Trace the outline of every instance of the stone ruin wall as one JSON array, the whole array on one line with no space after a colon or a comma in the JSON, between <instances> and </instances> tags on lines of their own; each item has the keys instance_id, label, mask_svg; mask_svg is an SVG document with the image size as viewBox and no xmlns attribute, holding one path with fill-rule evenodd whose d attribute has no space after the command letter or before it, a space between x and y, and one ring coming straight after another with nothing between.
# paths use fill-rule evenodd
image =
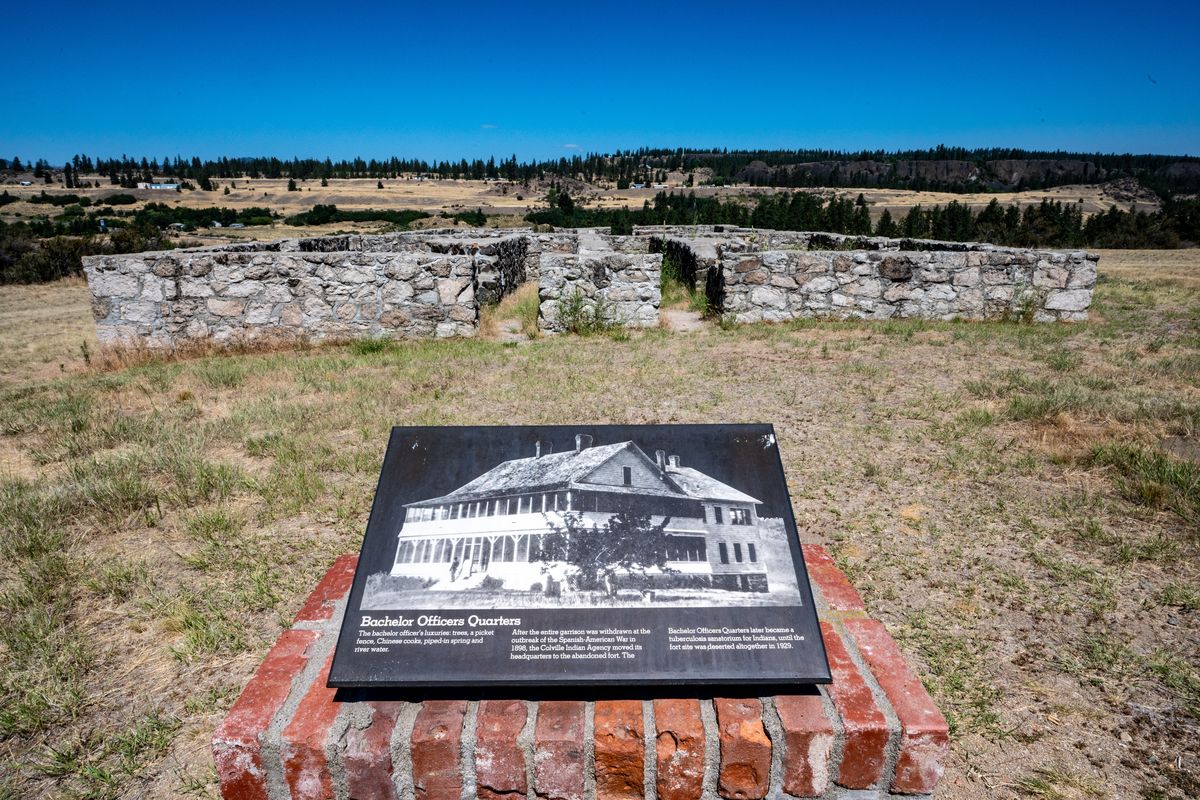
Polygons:
<instances>
[{"instance_id":1,"label":"stone ruin wall","mask_svg":"<svg viewBox=\"0 0 1200 800\"><path fill-rule=\"evenodd\" d=\"M1096 280L1096 256L1081 250L1031 250L983 244L900 238L852 236L817 232L764 231L728 226L660 226L634 229L635 236L650 236L654 250L672 253L695 288L705 290L711 307L738 323L779 322L802 317L824 317L964 319L1029 318L1036 322L1086 321Z\"/></svg>"},{"instance_id":2,"label":"stone ruin wall","mask_svg":"<svg viewBox=\"0 0 1200 800\"><path fill-rule=\"evenodd\" d=\"M84 260L99 341L104 344L174 346L190 340L210 339L220 343L271 336L312 339L349 338L475 336L481 303L495 302L527 280L537 280L542 252L573 251L573 234L534 234L530 231L449 230L380 235L341 235L149 253L89 257Z\"/></svg>"},{"instance_id":3,"label":"stone ruin wall","mask_svg":"<svg viewBox=\"0 0 1200 800\"><path fill-rule=\"evenodd\" d=\"M548 332L561 332L567 329L563 310L570 307L573 295L577 295L593 315L599 311L607 323L627 327L658 327L661 295L661 255L612 253L546 255L542 257L539 285L539 329Z\"/></svg>"},{"instance_id":4,"label":"stone ruin wall","mask_svg":"<svg viewBox=\"0 0 1200 800\"><path fill-rule=\"evenodd\" d=\"M205 254L169 251L147 255L98 257L86 265L100 343L139 343L155 346L176 345L188 340L210 339L219 343L276 335L324 338L471 336L477 331L478 304L475 297L475 265L468 256L409 253L351 252L213 252Z\"/></svg>"},{"instance_id":5,"label":"stone ruin wall","mask_svg":"<svg viewBox=\"0 0 1200 800\"><path fill-rule=\"evenodd\" d=\"M1082 252L1029 252L996 250L960 252L925 251L921 252L826 252L776 251L761 253L727 253L719 260L722 279L719 301L722 312L740 323L784 321L800 317L832 316L880 319L915 317L934 319L1031 319L1038 322L1086 320L1096 278L1095 257Z\"/></svg>"},{"instance_id":6,"label":"stone ruin wall","mask_svg":"<svg viewBox=\"0 0 1200 800\"><path fill-rule=\"evenodd\" d=\"M727 226L656 226L635 228L632 236L614 236L598 228L539 233L529 229L450 229L378 235L347 234L151 253L89 257L84 260L100 342L169 346L200 338L223 342L274 334L300 338L419 337L473 336L478 332L479 306L496 302L527 281L539 283L539 328L551 333L562 329L559 304L576 291L589 302L601 301L612 323L634 327L657 326L663 255L678 264L686 281L707 293L711 309L737 322L779 321L817 316L965 318L1030 317L1037 321L1085 321L1096 279L1096 257L1083 251L1034 251L980 244L749 229Z\"/></svg>"}]
</instances>

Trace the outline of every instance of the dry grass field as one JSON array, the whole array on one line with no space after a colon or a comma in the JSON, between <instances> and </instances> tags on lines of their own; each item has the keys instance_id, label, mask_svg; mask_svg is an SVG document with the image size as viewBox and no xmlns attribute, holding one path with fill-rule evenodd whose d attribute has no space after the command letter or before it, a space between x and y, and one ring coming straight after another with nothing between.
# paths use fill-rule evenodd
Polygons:
<instances>
[{"instance_id":1,"label":"dry grass field","mask_svg":"<svg viewBox=\"0 0 1200 800\"><path fill-rule=\"evenodd\" d=\"M415 209L435 215L480 209L490 217L509 217L507 225L545 204L546 188L499 181L387 179L379 190L376 179L330 179L328 187L321 187L319 179L298 182L298 191L287 192L287 179L218 179L215 192L123 189L109 185L105 176L83 176L85 180L99 180L102 188L65 190L60 185L20 187L6 184L2 189L17 197L33 197L44 190L51 194L71 193L89 197L94 202L116 193L133 195L139 202L120 208L133 211L152 201L189 208L226 207L236 209L263 206L284 217L306 211L316 204L332 204L343 210L376 209ZM1143 200L1135 204L1112 196L1104 185L1071 185L1036 191L959 194L944 192L891 189L804 189L824 194L838 194L852 199L863 193L876 220L886 208L897 219L915 205L932 206L956 201L979 210L996 197L1002 204L1033 205L1047 199L1073 204L1081 201L1085 215L1106 211L1114 204L1127 211L1132 205L1143 211L1157 210L1158 202ZM583 193L583 202L590 207L637 209L663 189L648 188L619 190L610 187L594 187ZM338 230L377 230L379 225L342 224L304 229L281 225L220 232L220 241L236 238L276 239L288 236L324 234ZM789 190L760 187L734 186L689 188L682 185L682 175L665 190L734 199ZM19 201L0 208L0 217L7 221L61 212L61 208ZM201 242L190 235L181 243L188 247ZM452 224L447 219L436 224Z\"/></svg>"},{"instance_id":2,"label":"dry grass field","mask_svg":"<svg viewBox=\"0 0 1200 800\"><path fill-rule=\"evenodd\" d=\"M1200 251L1103 253L1092 322L1076 325L815 321L792 324L503 342L494 332L477 340L358 344L108 364L92 342L86 288L80 283L0 289L0 797L163 798L216 796L207 739L263 655L335 556L358 549L390 424L773 422L778 433L802 538L826 544L894 634L952 723L953 747L940 798L1178 798L1200 796L1200 464L1169 455L1195 445L1200 417ZM487 331L505 330L504 310L489 314ZM339 202L313 190L305 202Z\"/></svg>"}]
</instances>

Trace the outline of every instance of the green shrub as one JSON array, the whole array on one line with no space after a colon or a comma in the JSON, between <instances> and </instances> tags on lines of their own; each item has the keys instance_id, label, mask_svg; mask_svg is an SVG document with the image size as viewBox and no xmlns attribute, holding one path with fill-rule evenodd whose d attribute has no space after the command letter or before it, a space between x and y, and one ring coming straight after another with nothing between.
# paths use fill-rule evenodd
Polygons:
<instances>
[{"instance_id":1,"label":"green shrub","mask_svg":"<svg viewBox=\"0 0 1200 800\"><path fill-rule=\"evenodd\" d=\"M52 195L48 194L43 190L40 195L28 197L26 201L35 204L46 204L58 206L64 206L74 204L78 204L83 200L87 200L75 194L60 194Z\"/></svg>"},{"instance_id":2,"label":"green shrub","mask_svg":"<svg viewBox=\"0 0 1200 800\"><path fill-rule=\"evenodd\" d=\"M383 338L372 338L366 339L356 340L349 345L349 349L356 354L363 356L377 354L389 351L393 347L394 343L391 339Z\"/></svg>"},{"instance_id":3,"label":"green shrub","mask_svg":"<svg viewBox=\"0 0 1200 800\"><path fill-rule=\"evenodd\" d=\"M15 242L0 246L0 250L9 250L7 255L0 251L0 283L30 283L51 281L82 274L82 256L92 253L94 249L88 240L72 237L58 236L35 243L27 239L28 249L13 262L8 257L14 250L26 246Z\"/></svg>"},{"instance_id":4,"label":"green shrub","mask_svg":"<svg viewBox=\"0 0 1200 800\"><path fill-rule=\"evenodd\" d=\"M366 222L381 221L405 227L415 220L429 217L428 213L411 210L376 210L372 209L348 211L339 209L333 204L316 204L311 210L288 217L283 221L287 224L295 226L328 224L338 222Z\"/></svg>"},{"instance_id":5,"label":"green shrub","mask_svg":"<svg viewBox=\"0 0 1200 800\"><path fill-rule=\"evenodd\" d=\"M474 227L482 227L486 226L487 218L480 208L474 211L460 212L455 214L454 219L465 223Z\"/></svg>"}]
</instances>

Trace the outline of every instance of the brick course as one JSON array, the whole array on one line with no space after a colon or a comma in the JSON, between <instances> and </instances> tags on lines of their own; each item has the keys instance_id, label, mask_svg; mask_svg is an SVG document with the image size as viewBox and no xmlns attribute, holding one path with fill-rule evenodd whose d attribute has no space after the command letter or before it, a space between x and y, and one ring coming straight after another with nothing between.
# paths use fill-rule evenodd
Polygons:
<instances>
[{"instance_id":1,"label":"brick course","mask_svg":"<svg viewBox=\"0 0 1200 800\"><path fill-rule=\"evenodd\" d=\"M704 772L706 743L700 701L696 699L658 699L653 701L654 718L656 725L656 790L659 800L690 800L701 795Z\"/></svg>"},{"instance_id":2,"label":"brick course","mask_svg":"<svg viewBox=\"0 0 1200 800\"><path fill-rule=\"evenodd\" d=\"M597 701L594 708L596 792L597 800L640 800L644 795L644 776L645 756L642 702L637 700Z\"/></svg>"},{"instance_id":3,"label":"brick course","mask_svg":"<svg viewBox=\"0 0 1200 800\"><path fill-rule=\"evenodd\" d=\"M458 797L462 791L461 750L461 739L467 707L466 701L429 701L424 703L416 718L411 737L412 777L415 796L420 798Z\"/></svg>"},{"instance_id":4,"label":"brick course","mask_svg":"<svg viewBox=\"0 0 1200 800\"><path fill-rule=\"evenodd\" d=\"M757 699L715 699L714 703L719 730L720 752L720 769L718 779L718 789L721 796L733 800L762 800L769 788L772 745L763 724L763 706Z\"/></svg>"},{"instance_id":5,"label":"brick course","mask_svg":"<svg viewBox=\"0 0 1200 800\"><path fill-rule=\"evenodd\" d=\"M834 677L833 683L771 698L620 700L479 701L473 709L467 700L430 700L419 704L365 699L338 701L324 685L356 557L339 558L296 616L295 626L281 636L213 736L213 752L224 800L276 800L280 798L351 798L355 800L543 798L549 800L657 797L666 800L815 797L864 799L927 796L935 792L949 744L946 722L882 624L867 617L860 598L823 548L805 544L804 555L820 601L821 626Z\"/></svg>"},{"instance_id":6,"label":"brick course","mask_svg":"<svg viewBox=\"0 0 1200 800\"><path fill-rule=\"evenodd\" d=\"M860 651L898 717L902 735L899 754L891 787L892 791L904 793L928 793L933 791L943 774L943 762L949 746L947 722L905 660L897 645L880 622L868 619L858 619L845 622Z\"/></svg>"},{"instance_id":7,"label":"brick course","mask_svg":"<svg viewBox=\"0 0 1200 800\"><path fill-rule=\"evenodd\" d=\"M485 700L479 704L476 725L475 758L477 797L481 800L502 800L513 797L525 797L527 786L524 755L517 740L526 723L528 715L526 704L518 700L507 701Z\"/></svg>"},{"instance_id":8,"label":"brick course","mask_svg":"<svg viewBox=\"0 0 1200 800\"><path fill-rule=\"evenodd\" d=\"M585 789L585 751L584 740L586 705L581 701L546 701L539 704L535 733L534 775L536 796L548 800L583 800Z\"/></svg>"},{"instance_id":9,"label":"brick course","mask_svg":"<svg viewBox=\"0 0 1200 800\"><path fill-rule=\"evenodd\" d=\"M820 797L829 788L831 761L835 740L835 728L827 713L821 695L815 692L810 695L776 696L775 703L784 733L783 790L789 794L801 797Z\"/></svg>"}]
</instances>

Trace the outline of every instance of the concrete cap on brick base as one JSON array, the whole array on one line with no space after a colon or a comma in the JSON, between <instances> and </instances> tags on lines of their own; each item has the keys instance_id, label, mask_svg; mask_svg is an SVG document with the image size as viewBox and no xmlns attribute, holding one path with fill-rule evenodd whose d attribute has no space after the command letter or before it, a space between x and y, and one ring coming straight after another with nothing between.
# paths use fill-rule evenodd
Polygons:
<instances>
[{"instance_id":1,"label":"concrete cap on brick base","mask_svg":"<svg viewBox=\"0 0 1200 800\"><path fill-rule=\"evenodd\" d=\"M648 792L662 800L741 799L776 797L875 798L933 793L941 776L950 740L945 720L882 624L867 617L860 597L823 548L805 544L804 553L818 596L822 631L833 674L832 684L769 698L713 699L501 701L433 700L411 703L356 698L339 701L325 683L356 561L352 555L339 558L297 614L293 628L282 634L212 737L214 758L224 800L272 800L314 798L451 800L538 797L544 800L643 799Z\"/></svg>"}]
</instances>

